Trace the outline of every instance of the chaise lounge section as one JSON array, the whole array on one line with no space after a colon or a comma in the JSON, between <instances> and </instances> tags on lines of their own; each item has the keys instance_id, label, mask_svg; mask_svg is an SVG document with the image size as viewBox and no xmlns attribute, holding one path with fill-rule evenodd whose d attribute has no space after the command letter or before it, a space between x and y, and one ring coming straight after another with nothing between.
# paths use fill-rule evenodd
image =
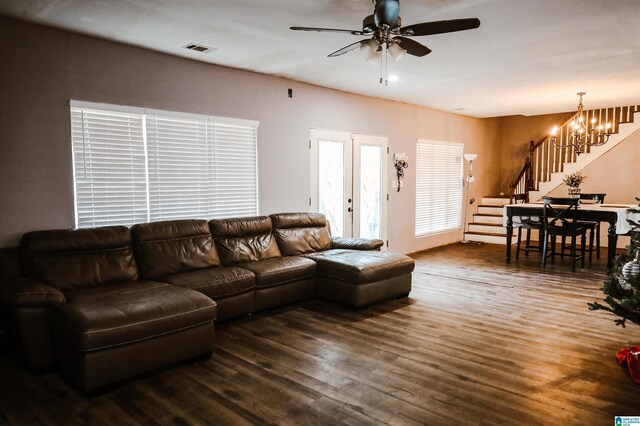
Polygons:
<instances>
[{"instance_id":1,"label":"chaise lounge section","mask_svg":"<svg viewBox=\"0 0 640 426\"><path fill-rule=\"evenodd\" d=\"M43 231L24 234L21 244L22 257L29 275L19 296L23 298L40 296L52 300L48 307L44 302L37 307L37 317L28 321L22 331L29 337L31 325L41 340L32 345L33 339L23 339L23 347L28 358L37 362L36 367L48 364L55 359L64 376L82 390L92 390L178 361L211 353L213 346L213 322L216 317L216 303L201 293L160 282L140 279L131 238L131 231L126 227L118 226L73 231ZM14 306L17 317L22 317L29 306ZM38 349L45 350L43 354L36 354Z\"/></svg>"}]
</instances>

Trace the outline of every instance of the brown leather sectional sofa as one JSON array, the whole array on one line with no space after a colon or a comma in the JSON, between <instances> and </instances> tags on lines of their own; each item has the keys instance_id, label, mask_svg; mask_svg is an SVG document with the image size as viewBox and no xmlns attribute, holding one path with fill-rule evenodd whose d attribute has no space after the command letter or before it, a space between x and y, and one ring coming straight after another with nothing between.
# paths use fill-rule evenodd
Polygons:
<instances>
[{"instance_id":1,"label":"brown leather sectional sofa","mask_svg":"<svg viewBox=\"0 0 640 426\"><path fill-rule=\"evenodd\" d=\"M3 309L9 314L9 326L13 344L31 367L40 368L56 364L67 379L82 390L93 390L172 363L200 356L209 356L213 348L214 320L224 320L316 297L358 308L389 298L407 296L411 289L412 259L403 255L379 251L383 241L331 237L325 218L322 214L286 213L262 217L216 220L182 220L78 230L34 231L24 235L19 248L3 249L0 258L2 277L0 292Z\"/></svg>"}]
</instances>

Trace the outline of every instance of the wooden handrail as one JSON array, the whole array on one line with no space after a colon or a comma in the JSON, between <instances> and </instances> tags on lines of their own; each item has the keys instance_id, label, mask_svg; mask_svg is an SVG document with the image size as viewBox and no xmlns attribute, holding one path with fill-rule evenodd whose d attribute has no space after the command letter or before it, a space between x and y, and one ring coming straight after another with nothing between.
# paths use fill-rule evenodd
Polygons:
<instances>
[{"instance_id":1,"label":"wooden handrail","mask_svg":"<svg viewBox=\"0 0 640 426\"><path fill-rule=\"evenodd\" d=\"M525 160L525 164L515 180L509 186L509 193L510 203L513 203L517 195L523 195L526 202L526 194L529 189L530 180L531 174L531 159L528 155ZM521 182L524 176L525 180L523 187L525 191L523 194L516 194L516 191Z\"/></svg>"},{"instance_id":2,"label":"wooden handrail","mask_svg":"<svg viewBox=\"0 0 640 426\"><path fill-rule=\"evenodd\" d=\"M549 137L549 135L547 134L539 139L537 142L532 141L530 142L529 151L531 153L533 152L546 141ZM577 112L570 117L561 124L562 125L557 126L559 130L560 129L564 127L578 116Z\"/></svg>"},{"instance_id":3,"label":"wooden handrail","mask_svg":"<svg viewBox=\"0 0 640 426\"><path fill-rule=\"evenodd\" d=\"M531 162L530 157L526 157L525 162L525 164L520 172L514 182L509 185L511 187L516 187L519 182L530 167L531 166Z\"/></svg>"}]
</instances>

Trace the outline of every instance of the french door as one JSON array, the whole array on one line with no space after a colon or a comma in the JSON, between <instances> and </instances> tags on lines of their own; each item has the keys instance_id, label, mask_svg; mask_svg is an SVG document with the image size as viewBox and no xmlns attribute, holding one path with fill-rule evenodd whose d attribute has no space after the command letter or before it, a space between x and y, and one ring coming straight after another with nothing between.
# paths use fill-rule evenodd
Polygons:
<instances>
[{"instance_id":1,"label":"french door","mask_svg":"<svg viewBox=\"0 0 640 426\"><path fill-rule=\"evenodd\" d=\"M324 213L330 223L332 235L350 237L386 239L386 219L387 193L386 189L387 137L333 131L312 129L310 141L310 210Z\"/></svg>"}]
</instances>

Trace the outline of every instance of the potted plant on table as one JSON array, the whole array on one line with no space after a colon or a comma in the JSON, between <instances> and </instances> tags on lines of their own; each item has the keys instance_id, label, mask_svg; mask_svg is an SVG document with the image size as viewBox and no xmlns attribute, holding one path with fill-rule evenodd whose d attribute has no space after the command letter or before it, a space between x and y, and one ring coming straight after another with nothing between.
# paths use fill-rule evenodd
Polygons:
<instances>
[{"instance_id":1,"label":"potted plant on table","mask_svg":"<svg viewBox=\"0 0 640 426\"><path fill-rule=\"evenodd\" d=\"M580 194L580 186L587 177L579 171L569 174L565 175L563 182L569 187L568 192L570 198L579 198Z\"/></svg>"},{"instance_id":2,"label":"potted plant on table","mask_svg":"<svg viewBox=\"0 0 640 426\"><path fill-rule=\"evenodd\" d=\"M616 255L613 269L609 273L602 290L606 296L604 301L607 305L597 302L587 304L590 310L602 310L610 312L620 317L614 320L616 325L624 327L628 321L640 325L640 223L633 220L627 220L632 227L630 232L631 242L627 247L628 253ZM640 385L640 346L634 346L621 349L617 354L618 362L622 365L626 365L629 369L633 380ZM640 213L640 203L637 208L630 209L630 213ZM635 199L640 202L640 198Z\"/></svg>"}]
</instances>

